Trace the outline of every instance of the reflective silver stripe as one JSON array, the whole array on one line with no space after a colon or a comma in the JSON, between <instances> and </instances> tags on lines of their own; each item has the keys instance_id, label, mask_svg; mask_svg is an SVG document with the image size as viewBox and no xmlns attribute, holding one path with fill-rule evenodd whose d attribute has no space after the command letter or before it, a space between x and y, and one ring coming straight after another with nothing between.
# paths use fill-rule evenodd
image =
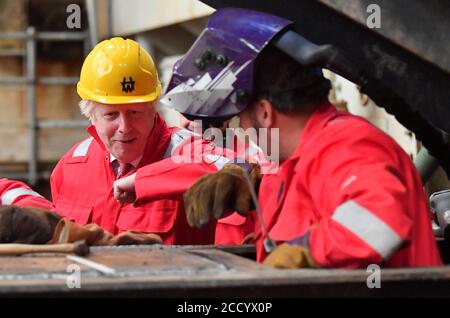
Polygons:
<instances>
[{"instance_id":1,"label":"reflective silver stripe","mask_svg":"<svg viewBox=\"0 0 450 318\"><path fill-rule=\"evenodd\" d=\"M233 162L233 159L231 159L218 155L209 154L204 156L206 157L208 163L213 163L219 171L220 170L221 170L225 164Z\"/></svg>"},{"instance_id":2,"label":"reflective silver stripe","mask_svg":"<svg viewBox=\"0 0 450 318\"><path fill-rule=\"evenodd\" d=\"M93 137L89 137L91 138L88 138L78 145L74 151L72 157L79 157L86 156L90 145L93 139Z\"/></svg>"},{"instance_id":3,"label":"reflective silver stripe","mask_svg":"<svg viewBox=\"0 0 450 318\"><path fill-rule=\"evenodd\" d=\"M169 144L164 155L164 158L169 158L172 154L174 150L186 140L193 137L194 136L200 136L189 130L185 129L181 129L172 134L170 143Z\"/></svg>"},{"instance_id":4,"label":"reflective silver stripe","mask_svg":"<svg viewBox=\"0 0 450 318\"><path fill-rule=\"evenodd\" d=\"M395 252L402 242L400 236L382 220L370 211L352 200L350 200L337 207L331 219L340 224L356 235L377 252L386 260Z\"/></svg>"},{"instance_id":5,"label":"reflective silver stripe","mask_svg":"<svg viewBox=\"0 0 450 318\"><path fill-rule=\"evenodd\" d=\"M6 191L1 197L1 205L10 205L19 197L25 195L29 195L38 197L42 197L41 195L34 191L29 189L23 188L16 188Z\"/></svg>"}]
</instances>

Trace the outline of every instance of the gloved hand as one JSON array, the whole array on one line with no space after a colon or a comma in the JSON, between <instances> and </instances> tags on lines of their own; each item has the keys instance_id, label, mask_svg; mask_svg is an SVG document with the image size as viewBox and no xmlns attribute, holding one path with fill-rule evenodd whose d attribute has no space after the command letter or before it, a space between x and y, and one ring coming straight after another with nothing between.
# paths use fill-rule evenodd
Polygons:
<instances>
[{"instance_id":1,"label":"gloved hand","mask_svg":"<svg viewBox=\"0 0 450 318\"><path fill-rule=\"evenodd\" d=\"M54 213L48 210L36 207L23 207L10 205L8 206L0 206L0 243L15 243L38 244L46 244L52 237L56 225L61 217Z\"/></svg>"},{"instance_id":2,"label":"gloved hand","mask_svg":"<svg viewBox=\"0 0 450 318\"><path fill-rule=\"evenodd\" d=\"M222 169L215 173L206 175L200 178L184 195L184 203L188 224L192 227L200 228L206 225L210 221L211 215L218 219L222 217L226 211L235 211L244 216L246 216L252 207L252 200L250 190L246 181L243 168L235 164L226 164ZM250 179L256 191L259 187L261 176L259 166L255 164L247 164L250 168Z\"/></svg>"},{"instance_id":3,"label":"gloved hand","mask_svg":"<svg viewBox=\"0 0 450 318\"><path fill-rule=\"evenodd\" d=\"M57 225L52 239L50 243L54 244L63 243L72 243L81 240L85 240L87 245L92 246L121 245L159 244L162 244L162 240L159 235L151 233L145 233L131 230L123 232L116 236L113 235L96 224L92 223L85 225L77 224L70 220L63 218Z\"/></svg>"},{"instance_id":4,"label":"gloved hand","mask_svg":"<svg viewBox=\"0 0 450 318\"><path fill-rule=\"evenodd\" d=\"M160 236L156 234L152 233L147 233L129 230L121 233L110 240L109 245L132 245L153 244L162 244L163 242Z\"/></svg>"},{"instance_id":5,"label":"gloved hand","mask_svg":"<svg viewBox=\"0 0 450 318\"><path fill-rule=\"evenodd\" d=\"M310 254L308 248L301 246L287 243L283 243L277 247L268 255L263 264L276 268L290 269L303 268L309 268L316 267L316 265Z\"/></svg>"},{"instance_id":6,"label":"gloved hand","mask_svg":"<svg viewBox=\"0 0 450 318\"><path fill-rule=\"evenodd\" d=\"M96 224L92 223L85 225L77 224L70 220L65 218L60 220L55 229L51 243L55 244L64 243L73 243L81 240L85 240L87 245L90 246L96 245L97 246L109 245L109 241L113 238L113 235Z\"/></svg>"}]
</instances>

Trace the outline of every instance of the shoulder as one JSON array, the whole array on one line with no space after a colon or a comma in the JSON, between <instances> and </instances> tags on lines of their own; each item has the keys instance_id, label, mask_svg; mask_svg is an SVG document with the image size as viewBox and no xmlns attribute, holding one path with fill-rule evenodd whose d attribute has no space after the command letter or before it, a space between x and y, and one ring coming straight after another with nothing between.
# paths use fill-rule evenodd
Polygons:
<instances>
[{"instance_id":1,"label":"shoulder","mask_svg":"<svg viewBox=\"0 0 450 318\"><path fill-rule=\"evenodd\" d=\"M51 208L51 204L39 194L33 190L26 184L23 182L9 179L5 178L0 178L0 205L10 205L12 204L24 206L30 203L36 202L36 204L42 203L42 207ZM28 205L34 205L33 203Z\"/></svg>"},{"instance_id":2,"label":"shoulder","mask_svg":"<svg viewBox=\"0 0 450 318\"><path fill-rule=\"evenodd\" d=\"M343 114L336 117L327 122L325 126L313 136L309 136L302 151L303 156L297 165L296 170L301 169L311 176L320 175L331 175L337 172L341 173L345 172L350 173L374 169L382 171L398 171L413 170L413 165L409 157L400 146L389 136L363 118L349 114Z\"/></svg>"},{"instance_id":3,"label":"shoulder","mask_svg":"<svg viewBox=\"0 0 450 318\"><path fill-rule=\"evenodd\" d=\"M91 146L96 143L93 137L88 137L77 143L67 152L63 155L62 159L66 159L67 160L71 158L79 158L88 156L92 151L90 151L92 147Z\"/></svg>"},{"instance_id":4,"label":"shoulder","mask_svg":"<svg viewBox=\"0 0 450 318\"><path fill-rule=\"evenodd\" d=\"M28 185L21 181L5 178L0 178L0 194L4 192L14 188L21 187L29 189Z\"/></svg>"},{"instance_id":5,"label":"shoulder","mask_svg":"<svg viewBox=\"0 0 450 318\"><path fill-rule=\"evenodd\" d=\"M345 113L337 116L329 120L316 136L314 136L307 142L309 147L315 147L319 148L321 152L330 153L341 153L349 156L353 155L366 155L386 157L396 156L403 151L398 143L383 131L376 127L365 119L361 117Z\"/></svg>"},{"instance_id":6,"label":"shoulder","mask_svg":"<svg viewBox=\"0 0 450 318\"><path fill-rule=\"evenodd\" d=\"M93 156L103 155L102 148L98 144L93 137L88 137L77 143L67 152L62 156L54 170L61 169L63 165L67 164L80 163L87 163L89 158Z\"/></svg>"}]
</instances>

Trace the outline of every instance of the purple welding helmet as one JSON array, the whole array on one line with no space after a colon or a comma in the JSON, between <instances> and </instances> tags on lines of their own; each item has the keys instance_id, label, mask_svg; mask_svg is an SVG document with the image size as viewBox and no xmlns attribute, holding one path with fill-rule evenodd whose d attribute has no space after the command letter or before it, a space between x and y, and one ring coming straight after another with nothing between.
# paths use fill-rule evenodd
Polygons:
<instances>
[{"instance_id":1,"label":"purple welding helmet","mask_svg":"<svg viewBox=\"0 0 450 318\"><path fill-rule=\"evenodd\" d=\"M270 41L276 35L293 22L264 13L250 10L234 8L224 8L216 11L210 18L206 28L182 59L177 62L173 69L173 73L165 94L160 100L161 103L180 112L190 119L199 118L229 118L241 112L246 108L253 89L252 79L254 62L257 56Z\"/></svg>"}]
</instances>

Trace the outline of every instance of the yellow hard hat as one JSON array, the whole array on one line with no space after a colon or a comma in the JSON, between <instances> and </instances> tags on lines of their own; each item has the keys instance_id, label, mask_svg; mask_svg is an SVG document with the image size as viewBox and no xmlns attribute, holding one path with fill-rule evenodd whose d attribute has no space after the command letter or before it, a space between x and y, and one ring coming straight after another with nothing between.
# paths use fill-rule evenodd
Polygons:
<instances>
[{"instance_id":1,"label":"yellow hard hat","mask_svg":"<svg viewBox=\"0 0 450 318\"><path fill-rule=\"evenodd\" d=\"M106 104L119 104L128 103L149 102L157 99L161 92L161 84L158 78L157 70L151 57L138 43L132 40L116 37L109 40L105 40L96 45L86 58L81 69L80 79L77 85L77 93L82 99L95 101Z\"/></svg>"}]
</instances>

